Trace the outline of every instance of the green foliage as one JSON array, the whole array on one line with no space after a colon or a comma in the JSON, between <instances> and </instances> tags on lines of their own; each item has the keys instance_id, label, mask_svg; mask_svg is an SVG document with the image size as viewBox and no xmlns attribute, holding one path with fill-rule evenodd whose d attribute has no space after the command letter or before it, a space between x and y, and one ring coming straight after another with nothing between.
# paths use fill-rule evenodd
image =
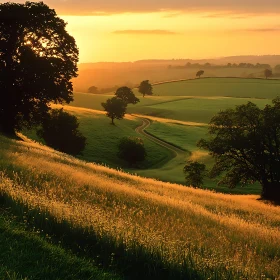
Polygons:
<instances>
[{"instance_id":1,"label":"green foliage","mask_svg":"<svg viewBox=\"0 0 280 280\"><path fill-rule=\"evenodd\" d=\"M196 77L199 77L200 79L201 75L205 74L204 73L204 70L199 70L196 75Z\"/></svg>"},{"instance_id":2,"label":"green foliage","mask_svg":"<svg viewBox=\"0 0 280 280\"><path fill-rule=\"evenodd\" d=\"M205 164L200 163L196 161L187 161L186 165L185 165L183 170L186 176L185 178L186 180L186 184L195 187L202 187L203 185L203 177L205 176L206 168Z\"/></svg>"},{"instance_id":3,"label":"green foliage","mask_svg":"<svg viewBox=\"0 0 280 280\"><path fill-rule=\"evenodd\" d=\"M0 129L6 133L13 134L15 130L19 130L24 126L32 125L40 122L49 109L50 102L59 103L72 101L72 84L71 79L77 75L78 50L74 38L69 35L66 30L66 23L56 15L55 11L51 9L42 2L27 2L23 4L12 3L8 2L0 5L0 76L1 99L0 110Z\"/></svg>"},{"instance_id":4,"label":"green foliage","mask_svg":"<svg viewBox=\"0 0 280 280\"><path fill-rule=\"evenodd\" d=\"M121 99L117 97L114 97L110 99L107 99L106 103L101 103L104 109L107 113L106 115L112 120L112 124L114 124L114 119L123 119L123 118L125 115L127 107L127 104Z\"/></svg>"},{"instance_id":5,"label":"green foliage","mask_svg":"<svg viewBox=\"0 0 280 280\"><path fill-rule=\"evenodd\" d=\"M145 80L143 81L142 81L140 85L138 90L143 96L144 97L146 95L152 95L153 93L153 88L151 84L150 85L149 80Z\"/></svg>"},{"instance_id":6,"label":"green foliage","mask_svg":"<svg viewBox=\"0 0 280 280\"><path fill-rule=\"evenodd\" d=\"M144 144L142 139L137 137L125 137L121 139L121 140L118 147L119 150L118 155L121 159L128 161L131 165L136 163L137 162L145 160L147 154L145 149Z\"/></svg>"},{"instance_id":7,"label":"green foliage","mask_svg":"<svg viewBox=\"0 0 280 280\"><path fill-rule=\"evenodd\" d=\"M81 153L84 149L86 145L86 138L80 133L78 129L79 125L77 117L68 113L63 111L63 109L56 109L51 111L49 115L43 120L41 128L37 132L38 136L44 139L47 145L53 148L58 150L72 155L76 155Z\"/></svg>"},{"instance_id":8,"label":"green foliage","mask_svg":"<svg viewBox=\"0 0 280 280\"><path fill-rule=\"evenodd\" d=\"M139 102L140 101L134 94L132 90L128 87L125 86L123 87L118 88L115 94L115 96L121 99L127 104L135 104Z\"/></svg>"},{"instance_id":9,"label":"green foliage","mask_svg":"<svg viewBox=\"0 0 280 280\"><path fill-rule=\"evenodd\" d=\"M256 181L260 183L262 187L262 194L263 198L274 200L280 200L280 104L280 98L273 99L273 105L266 105L263 110L259 108L252 102L248 102L247 104L238 106L234 109L228 109L219 113L213 117L209 125L209 133L211 137L207 140L201 139L198 145L203 148L208 149L215 160L215 163L210 173L213 178L225 172L225 175L219 184L225 184L232 188L240 184L245 185L250 184Z\"/></svg>"}]
</instances>

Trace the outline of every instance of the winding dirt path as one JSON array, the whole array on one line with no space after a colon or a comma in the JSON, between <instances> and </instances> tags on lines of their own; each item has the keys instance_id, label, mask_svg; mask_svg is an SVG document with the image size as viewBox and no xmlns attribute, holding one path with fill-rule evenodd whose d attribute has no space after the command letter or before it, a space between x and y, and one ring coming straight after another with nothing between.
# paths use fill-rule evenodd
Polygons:
<instances>
[{"instance_id":1,"label":"winding dirt path","mask_svg":"<svg viewBox=\"0 0 280 280\"><path fill-rule=\"evenodd\" d=\"M188 153L187 152L166 142L155 137L149 134L144 130L149 127L151 123L149 119L145 118L141 118L142 122L142 124L134 130L139 134L140 134L144 136L148 139L161 146L173 152L175 155L176 156L184 154Z\"/></svg>"}]
</instances>

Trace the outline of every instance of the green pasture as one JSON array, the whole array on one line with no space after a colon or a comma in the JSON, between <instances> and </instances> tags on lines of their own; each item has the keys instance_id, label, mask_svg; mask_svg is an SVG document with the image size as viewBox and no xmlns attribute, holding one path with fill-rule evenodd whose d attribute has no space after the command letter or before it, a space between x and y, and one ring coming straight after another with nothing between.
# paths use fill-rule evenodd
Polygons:
<instances>
[{"instance_id":1,"label":"green pasture","mask_svg":"<svg viewBox=\"0 0 280 280\"><path fill-rule=\"evenodd\" d=\"M219 96L245 98L263 98L272 99L280 94L280 80L251 79L233 78L203 78L197 79L184 81L180 82L169 83L157 85L153 87L155 95L164 96L205 96L212 97Z\"/></svg>"},{"instance_id":2,"label":"green pasture","mask_svg":"<svg viewBox=\"0 0 280 280\"><path fill-rule=\"evenodd\" d=\"M105 94L103 95L99 94L79 93L74 93L74 101L69 104L72 106L86 108L97 110L104 110L104 109L101 105L102 102L106 102L106 100L113 97L113 93L112 95Z\"/></svg>"},{"instance_id":3,"label":"green pasture","mask_svg":"<svg viewBox=\"0 0 280 280\"><path fill-rule=\"evenodd\" d=\"M172 144L185 150L186 152L179 155L171 160L160 168L157 169L135 170L135 173L145 177L155 178L163 181L179 183L185 185L185 180L183 171L186 161L190 159L198 161L205 164L209 171L215 161L208 155L205 155L205 151L199 149L196 145L197 141L203 138L207 138L207 127L193 126L182 125L174 123L164 123L156 121L152 121L150 126L145 130L150 134L160 139ZM259 185L255 185L244 187L238 187L234 189L230 189L225 186L217 186L218 179L207 179L206 177L204 184L204 188L214 190L225 193L240 194L259 194L261 189Z\"/></svg>"},{"instance_id":4,"label":"green pasture","mask_svg":"<svg viewBox=\"0 0 280 280\"><path fill-rule=\"evenodd\" d=\"M118 149L118 144L121 138L130 136L133 137L143 137L135 132L135 128L142 124L140 119L131 120L127 119L119 120L115 120L116 125L112 125L110 119L104 115L97 115L93 113L85 113L75 112L75 115L79 118L81 132L87 137L87 145L81 157L79 158L86 160L109 165L115 167L124 167L128 165L125 162L119 159L117 155ZM172 158L172 153L150 141L143 138L145 147L147 151L147 157L145 162L139 164L139 167L144 168L148 168L153 166L160 165Z\"/></svg>"},{"instance_id":5,"label":"green pasture","mask_svg":"<svg viewBox=\"0 0 280 280\"><path fill-rule=\"evenodd\" d=\"M214 99L205 98L201 97L202 98L189 98L178 100L171 101L167 102L161 102L154 104L144 106L138 105L140 106L130 107L129 109L131 113L147 115L148 116L153 116L183 121L197 122L202 123L209 123L212 117L220 111L225 109L234 107L237 105L241 105L251 101L257 105L262 108L272 101L265 99L254 99L254 100L247 98L230 98L218 97Z\"/></svg>"},{"instance_id":6,"label":"green pasture","mask_svg":"<svg viewBox=\"0 0 280 280\"><path fill-rule=\"evenodd\" d=\"M154 86L154 95L143 98L136 89L134 91L141 101L135 105L129 105L127 112L130 113L167 118L185 121L204 122L208 123L213 115L221 110L243 104L251 101L262 107L280 94L280 81L276 80L252 79L230 78L203 78L199 79L191 80L180 82L174 82ZM69 105L74 106L88 108L98 110L103 110L101 103L112 97L112 95L97 95L82 93L74 93L74 101Z\"/></svg>"},{"instance_id":7,"label":"green pasture","mask_svg":"<svg viewBox=\"0 0 280 280\"><path fill-rule=\"evenodd\" d=\"M191 126L169 123L164 123L156 121L152 121L150 126L145 130L149 133L165 141L181 148L191 153L198 149L196 145L197 141L202 138L205 138L207 134L207 127Z\"/></svg>"},{"instance_id":8,"label":"green pasture","mask_svg":"<svg viewBox=\"0 0 280 280\"><path fill-rule=\"evenodd\" d=\"M118 143L122 137L139 137L143 139L147 154L147 158L143 163L139 163L139 168L149 168L162 165L172 158L174 156L171 152L136 133L135 128L141 125L142 121L136 118L132 119L115 120L115 125L111 125L111 119L102 114L96 114L95 112L80 110L73 110L66 106L66 111L76 116L80 124L79 129L87 139L87 144L83 154L78 156L78 158L91 162L107 165L116 168L126 168L128 167L126 162L118 158L117 154L118 152ZM41 141L37 136L34 130L29 131L24 131L24 134L30 138L37 141Z\"/></svg>"}]
</instances>

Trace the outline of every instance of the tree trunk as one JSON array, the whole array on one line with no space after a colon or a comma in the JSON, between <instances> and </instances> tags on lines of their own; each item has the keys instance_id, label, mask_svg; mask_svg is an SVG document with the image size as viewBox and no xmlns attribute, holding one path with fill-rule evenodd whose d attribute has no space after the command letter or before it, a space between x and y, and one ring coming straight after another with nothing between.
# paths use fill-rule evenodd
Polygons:
<instances>
[{"instance_id":1,"label":"tree trunk","mask_svg":"<svg viewBox=\"0 0 280 280\"><path fill-rule=\"evenodd\" d=\"M262 190L262 198L265 199L273 201L280 202L280 183L276 182L268 182L264 184L263 183Z\"/></svg>"},{"instance_id":2,"label":"tree trunk","mask_svg":"<svg viewBox=\"0 0 280 280\"><path fill-rule=\"evenodd\" d=\"M3 116L1 116L0 127L0 131L7 136L12 137L16 136L15 130L16 122L15 120L16 116L10 112L4 112L5 115Z\"/></svg>"},{"instance_id":3,"label":"tree trunk","mask_svg":"<svg viewBox=\"0 0 280 280\"><path fill-rule=\"evenodd\" d=\"M112 119L112 123L114 126L114 118L112 116L111 121Z\"/></svg>"},{"instance_id":4,"label":"tree trunk","mask_svg":"<svg viewBox=\"0 0 280 280\"><path fill-rule=\"evenodd\" d=\"M16 136L15 130L13 128L5 126L3 127L4 126L0 127L0 132L1 132L6 136L11 138L15 138Z\"/></svg>"}]
</instances>

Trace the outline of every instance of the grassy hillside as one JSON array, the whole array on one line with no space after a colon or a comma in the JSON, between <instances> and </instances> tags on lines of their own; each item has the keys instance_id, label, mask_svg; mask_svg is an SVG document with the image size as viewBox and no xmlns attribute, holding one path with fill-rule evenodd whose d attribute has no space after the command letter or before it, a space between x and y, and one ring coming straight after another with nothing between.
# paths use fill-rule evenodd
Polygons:
<instances>
[{"instance_id":1,"label":"grassy hillside","mask_svg":"<svg viewBox=\"0 0 280 280\"><path fill-rule=\"evenodd\" d=\"M122 137L142 137L135 132L135 128L139 126L142 122L139 118L128 115L122 120L115 120L116 125L111 125L111 120L106 116L104 111L98 111L68 106L64 106L64 110L73 114L78 118L80 125L79 129L87 139L87 144L83 154L78 156L81 159L88 161L106 165L116 168L124 168L129 167L127 163L118 158L117 154L118 152L118 146L119 142ZM164 148L144 138L143 138L145 147L147 151L147 159L142 163L138 164L140 169L160 166L174 157L173 154ZM24 134L36 141L40 141L33 130L29 131L24 131Z\"/></svg>"},{"instance_id":2,"label":"grassy hillside","mask_svg":"<svg viewBox=\"0 0 280 280\"><path fill-rule=\"evenodd\" d=\"M112 273L106 273L89 259L77 256L60 245L54 244L51 240L51 236L43 234L43 229L28 229L26 223L18 221L12 213L2 208L0 204L0 244L1 248L0 255L0 278L3 280L19 280L38 279L42 280L59 279L63 280L78 279L106 280L121 279L121 277L114 276ZM24 220L26 218L20 217Z\"/></svg>"},{"instance_id":3,"label":"grassy hillside","mask_svg":"<svg viewBox=\"0 0 280 280\"><path fill-rule=\"evenodd\" d=\"M57 236L63 244L78 248L85 254L97 258L102 267L111 267L129 279L276 279L280 274L280 208L257 200L259 196L232 196L215 193L133 176L105 167L87 163L37 144L13 141L0 136L0 200L2 205L11 212L23 216L27 224L38 227L42 231Z\"/></svg>"}]
</instances>

